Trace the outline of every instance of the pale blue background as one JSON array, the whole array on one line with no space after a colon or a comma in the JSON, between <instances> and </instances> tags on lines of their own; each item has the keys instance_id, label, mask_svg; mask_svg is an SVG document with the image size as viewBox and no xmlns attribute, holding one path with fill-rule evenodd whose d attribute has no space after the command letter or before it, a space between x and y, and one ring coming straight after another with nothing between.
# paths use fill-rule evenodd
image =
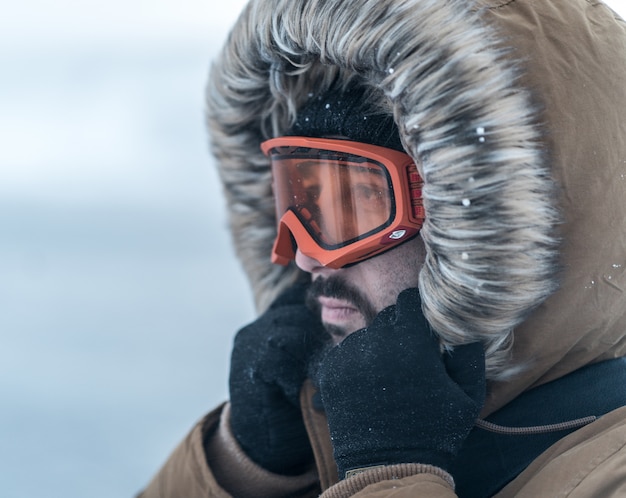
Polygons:
<instances>
[{"instance_id":1,"label":"pale blue background","mask_svg":"<svg viewBox=\"0 0 626 498\"><path fill-rule=\"evenodd\" d=\"M208 152L203 122L203 89L209 64L244 0L107 0L30 0L1 4L0 31L0 498L101 498L130 497L146 483L198 418L227 396L228 357L233 333L254 315L249 288L232 253L219 186ZM626 10L626 0L609 2L623 14Z\"/></svg>"},{"instance_id":2,"label":"pale blue background","mask_svg":"<svg viewBox=\"0 0 626 498\"><path fill-rule=\"evenodd\" d=\"M226 397L231 335L254 315L249 288L232 254L220 189L209 154L203 120L203 90L210 59L220 46L243 1L203 2L192 0L25 1L1 6L0 16L0 498L100 498L129 497L142 488L197 419Z\"/></svg>"}]
</instances>

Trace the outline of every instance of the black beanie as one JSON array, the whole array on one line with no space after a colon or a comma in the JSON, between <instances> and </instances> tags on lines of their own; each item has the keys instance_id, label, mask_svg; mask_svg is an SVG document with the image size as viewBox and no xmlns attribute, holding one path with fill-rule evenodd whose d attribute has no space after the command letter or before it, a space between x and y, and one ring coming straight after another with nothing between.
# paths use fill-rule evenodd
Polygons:
<instances>
[{"instance_id":1,"label":"black beanie","mask_svg":"<svg viewBox=\"0 0 626 498\"><path fill-rule=\"evenodd\" d=\"M367 92L363 86L353 85L345 90L332 87L325 93L310 99L298 112L297 119L286 135L293 136L322 137L344 137L350 140L389 148L404 152L397 127L392 116L381 112L368 103Z\"/></svg>"}]
</instances>

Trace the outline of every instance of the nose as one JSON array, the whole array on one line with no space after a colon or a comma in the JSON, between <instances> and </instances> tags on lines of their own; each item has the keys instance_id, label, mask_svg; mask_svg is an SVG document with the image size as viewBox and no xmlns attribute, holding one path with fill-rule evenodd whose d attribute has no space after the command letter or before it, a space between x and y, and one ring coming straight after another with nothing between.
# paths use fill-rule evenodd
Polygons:
<instances>
[{"instance_id":1,"label":"nose","mask_svg":"<svg viewBox=\"0 0 626 498\"><path fill-rule=\"evenodd\" d=\"M333 269L323 266L320 262L313 258L304 254L298 248L295 255L295 262L298 267L302 270L314 276L318 274L322 274L331 272L335 271Z\"/></svg>"}]
</instances>

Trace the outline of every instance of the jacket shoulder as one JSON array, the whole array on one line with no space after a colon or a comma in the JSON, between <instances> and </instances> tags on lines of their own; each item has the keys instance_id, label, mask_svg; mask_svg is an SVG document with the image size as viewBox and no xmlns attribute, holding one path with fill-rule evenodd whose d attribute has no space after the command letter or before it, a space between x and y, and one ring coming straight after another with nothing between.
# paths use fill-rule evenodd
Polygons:
<instances>
[{"instance_id":1,"label":"jacket shoulder","mask_svg":"<svg viewBox=\"0 0 626 498\"><path fill-rule=\"evenodd\" d=\"M139 494L136 498L151 498L175 496L198 497L203 496L222 497L227 498L229 494L221 490L207 464L203 444L203 440L206 433L215 431L219 423L224 404L208 414L196 424L181 443L177 446L161 469L155 476L143 492Z\"/></svg>"},{"instance_id":2,"label":"jacket shoulder","mask_svg":"<svg viewBox=\"0 0 626 498\"><path fill-rule=\"evenodd\" d=\"M596 496L609 497L626 496L626 407L622 407L603 416L594 422L562 439L543 453L522 473L496 496L500 498L516 497L521 498L543 496L567 496L573 498Z\"/></svg>"},{"instance_id":3,"label":"jacket shoulder","mask_svg":"<svg viewBox=\"0 0 626 498\"><path fill-rule=\"evenodd\" d=\"M241 498L254 498L259 496L312 498L319 495L317 472L313 467L303 474L296 476L286 476L272 473L260 467L247 457L236 441L230 430L229 418L231 405L225 403L200 420L173 452L164 465L142 493L136 498L198 498L202 497L227 498L234 496Z\"/></svg>"}]
</instances>

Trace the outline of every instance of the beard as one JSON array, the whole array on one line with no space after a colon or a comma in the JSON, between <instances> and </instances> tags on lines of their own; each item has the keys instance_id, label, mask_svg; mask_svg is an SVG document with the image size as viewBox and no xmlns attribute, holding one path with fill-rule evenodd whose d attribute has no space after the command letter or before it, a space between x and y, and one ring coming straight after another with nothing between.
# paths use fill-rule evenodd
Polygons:
<instances>
[{"instance_id":1,"label":"beard","mask_svg":"<svg viewBox=\"0 0 626 498\"><path fill-rule=\"evenodd\" d=\"M345 282L340 278L336 276L332 276L327 278L320 277L312 282L307 292L305 303L310 310L321 320L321 306L319 301L319 297L325 297L341 299L346 301L356 308L359 313L363 316L366 326L370 324L376 317L377 313L373 305L362 292L358 289ZM324 323L325 330L334 338L340 340L356 330L347 330L342 327Z\"/></svg>"}]
</instances>

